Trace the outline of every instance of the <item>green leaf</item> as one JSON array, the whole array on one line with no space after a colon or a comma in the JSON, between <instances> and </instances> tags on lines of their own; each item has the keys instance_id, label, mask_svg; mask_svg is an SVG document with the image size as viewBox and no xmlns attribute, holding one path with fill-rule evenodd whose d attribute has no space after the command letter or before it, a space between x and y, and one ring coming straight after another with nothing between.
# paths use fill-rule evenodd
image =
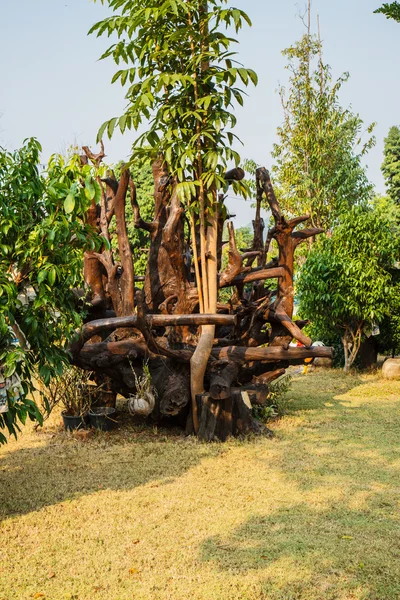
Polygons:
<instances>
[{"instance_id":1,"label":"green leaf","mask_svg":"<svg viewBox=\"0 0 400 600\"><path fill-rule=\"evenodd\" d=\"M49 271L48 276L48 280L50 285L53 286L55 282L56 278L56 271L55 267L52 267Z\"/></svg>"},{"instance_id":2,"label":"green leaf","mask_svg":"<svg viewBox=\"0 0 400 600\"><path fill-rule=\"evenodd\" d=\"M247 69L247 72L250 78L250 79L255 86L259 85L258 84L258 76L256 72L250 69Z\"/></svg>"},{"instance_id":3,"label":"green leaf","mask_svg":"<svg viewBox=\"0 0 400 600\"><path fill-rule=\"evenodd\" d=\"M93 182L92 181L91 177L87 177L85 181L85 194L88 200L92 200L95 196L96 194L96 190Z\"/></svg>"},{"instance_id":4,"label":"green leaf","mask_svg":"<svg viewBox=\"0 0 400 600\"><path fill-rule=\"evenodd\" d=\"M39 271L37 278L39 284L43 283L47 277L47 271L43 269L44 270Z\"/></svg>"},{"instance_id":5,"label":"green leaf","mask_svg":"<svg viewBox=\"0 0 400 600\"><path fill-rule=\"evenodd\" d=\"M117 122L118 120L117 118L113 118L108 122L107 127L107 131L109 139L111 139Z\"/></svg>"},{"instance_id":6,"label":"green leaf","mask_svg":"<svg viewBox=\"0 0 400 600\"><path fill-rule=\"evenodd\" d=\"M97 138L96 139L97 143L98 143L103 139L104 133L108 125L108 120L101 125L101 126L97 134Z\"/></svg>"},{"instance_id":7,"label":"green leaf","mask_svg":"<svg viewBox=\"0 0 400 600\"><path fill-rule=\"evenodd\" d=\"M64 202L64 209L67 215L73 212L75 207L75 198L73 194L69 193Z\"/></svg>"},{"instance_id":8,"label":"green leaf","mask_svg":"<svg viewBox=\"0 0 400 600\"><path fill-rule=\"evenodd\" d=\"M248 71L247 70L243 68L239 68L238 71L240 77L245 85L248 85L249 77Z\"/></svg>"},{"instance_id":9,"label":"green leaf","mask_svg":"<svg viewBox=\"0 0 400 600\"><path fill-rule=\"evenodd\" d=\"M126 128L128 116L126 115L124 115L120 117L118 123L121 133L124 133Z\"/></svg>"}]
</instances>

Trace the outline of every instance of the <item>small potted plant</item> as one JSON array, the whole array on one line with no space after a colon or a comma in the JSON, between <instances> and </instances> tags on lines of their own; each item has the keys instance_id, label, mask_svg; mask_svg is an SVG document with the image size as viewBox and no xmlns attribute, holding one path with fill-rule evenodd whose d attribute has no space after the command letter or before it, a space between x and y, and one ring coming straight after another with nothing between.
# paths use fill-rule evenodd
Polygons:
<instances>
[{"instance_id":1,"label":"small potted plant","mask_svg":"<svg viewBox=\"0 0 400 600\"><path fill-rule=\"evenodd\" d=\"M102 431L111 431L117 423L116 418L117 413L115 408L116 400L116 393L109 388L108 377L97 376L97 381L103 382L98 385L89 386L89 395L91 400L89 414L89 418L91 426Z\"/></svg>"},{"instance_id":2,"label":"small potted plant","mask_svg":"<svg viewBox=\"0 0 400 600\"><path fill-rule=\"evenodd\" d=\"M113 429L117 423L116 418L116 409L112 407L102 406L96 406L91 408L89 412L90 424L96 429L103 431L109 431Z\"/></svg>"},{"instance_id":3,"label":"small potted plant","mask_svg":"<svg viewBox=\"0 0 400 600\"><path fill-rule=\"evenodd\" d=\"M84 371L77 367L71 366L59 377L51 380L47 390L53 405L60 403L64 408L61 414L63 419L65 429L70 431L86 427L90 405L89 382L93 375L91 372Z\"/></svg>"}]
</instances>

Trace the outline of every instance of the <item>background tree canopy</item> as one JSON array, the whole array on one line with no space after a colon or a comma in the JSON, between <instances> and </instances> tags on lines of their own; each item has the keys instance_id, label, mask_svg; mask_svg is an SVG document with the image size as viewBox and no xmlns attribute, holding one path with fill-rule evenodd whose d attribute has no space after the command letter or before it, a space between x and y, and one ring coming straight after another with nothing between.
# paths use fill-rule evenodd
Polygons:
<instances>
[{"instance_id":1,"label":"background tree canopy","mask_svg":"<svg viewBox=\"0 0 400 600\"><path fill-rule=\"evenodd\" d=\"M400 128L394 125L389 131L388 135L384 141L384 160L381 169L385 181L387 192L391 199L400 205Z\"/></svg>"},{"instance_id":2,"label":"background tree canopy","mask_svg":"<svg viewBox=\"0 0 400 600\"><path fill-rule=\"evenodd\" d=\"M305 34L301 40L282 52L289 59L287 68L290 72L289 89L281 88L280 92L285 121L278 129L279 142L274 146L273 155L276 160L274 174L277 181L279 197L286 209L292 214L310 213L314 226L328 229L337 223L340 213L368 198L372 189L361 163L361 158L376 141L372 136L362 145L360 139L363 123L359 116L340 106L339 99L340 89L350 76L346 73L336 81L332 82L330 67L322 62L322 43L311 34ZM372 125L368 127L369 134L374 129Z\"/></svg>"},{"instance_id":3,"label":"background tree canopy","mask_svg":"<svg viewBox=\"0 0 400 600\"><path fill-rule=\"evenodd\" d=\"M300 303L300 312L303 317L311 319L320 332L321 336L329 339L334 331L341 337L345 356L345 371L351 367L358 354L363 334L390 315L397 302L399 290L392 272L399 257L400 245L398 236L394 235L393 224L381 210L366 205L354 207L342 216L340 225L334 229L332 235L315 244L308 256L299 276L297 287Z\"/></svg>"}]
</instances>

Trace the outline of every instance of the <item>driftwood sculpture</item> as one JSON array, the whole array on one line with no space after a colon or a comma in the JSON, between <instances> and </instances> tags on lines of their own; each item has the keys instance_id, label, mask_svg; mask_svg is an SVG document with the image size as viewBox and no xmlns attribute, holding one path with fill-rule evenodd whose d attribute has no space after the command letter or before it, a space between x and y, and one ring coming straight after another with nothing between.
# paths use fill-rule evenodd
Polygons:
<instances>
[{"instance_id":1,"label":"driftwood sculpture","mask_svg":"<svg viewBox=\"0 0 400 600\"><path fill-rule=\"evenodd\" d=\"M315 228L295 230L308 219L308 215L286 220L276 199L268 171L263 168L257 169L257 204L252 248L237 249L233 224L228 221L229 257L227 266L221 271L224 218L220 215L218 247L218 288L230 288L232 293L228 302L218 304L216 314L200 314L195 272L201 265L195 265L193 247L196 242L185 227L185 212L162 160L153 163L154 191L154 219L146 223L141 217L134 184L127 169L122 170L119 182L112 174L99 182L103 191L100 207L93 201L87 215L88 222L110 243L110 224L114 218L118 250L112 250L109 243L98 252L87 253L84 258L85 281L90 290L91 308L87 322L71 348L73 362L82 368L96 372L103 382L105 377L111 389L129 398L135 394L138 380L143 374L143 364L148 365L156 402L148 402L152 419L178 418L190 433L194 431L192 412L197 409L198 428L196 432L202 440L225 439L229 436L261 429L251 416L252 404L264 404L270 383L284 374L288 365L313 357L332 357L332 348L312 347L312 341L301 331L307 322L293 320L294 293L293 282L294 253L298 244L323 231ZM205 392L195 398L195 407L191 398L190 361L194 353L201 325L216 325L216 334L205 377ZM150 244L147 269L142 290L135 286L134 262L127 234L125 207L129 196L133 210L135 227L150 232ZM276 222L264 240L264 223L259 213L265 198ZM104 146L96 156L86 146L81 160L99 165L104 157ZM267 263L268 250L273 239L278 243L279 255ZM240 168L226 174L227 182L245 177ZM289 346L293 339L300 341L303 347Z\"/></svg>"}]
</instances>

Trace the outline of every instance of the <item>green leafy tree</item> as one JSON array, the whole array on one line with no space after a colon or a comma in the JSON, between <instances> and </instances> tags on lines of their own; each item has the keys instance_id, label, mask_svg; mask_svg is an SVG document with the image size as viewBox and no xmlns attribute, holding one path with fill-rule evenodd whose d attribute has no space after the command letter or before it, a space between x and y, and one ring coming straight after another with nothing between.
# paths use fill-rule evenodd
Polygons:
<instances>
[{"instance_id":1,"label":"green leafy tree","mask_svg":"<svg viewBox=\"0 0 400 600\"><path fill-rule=\"evenodd\" d=\"M394 2L388 3L384 3L381 7L374 11L375 13L379 13L383 14L389 19L394 19L395 21L400 22L400 3L396 1Z\"/></svg>"},{"instance_id":2,"label":"green leafy tree","mask_svg":"<svg viewBox=\"0 0 400 600\"><path fill-rule=\"evenodd\" d=\"M389 131L388 135L384 141L384 160L381 168L388 194L392 200L400 204L400 128L394 125Z\"/></svg>"},{"instance_id":3,"label":"green leafy tree","mask_svg":"<svg viewBox=\"0 0 400 600\"><path fill-rule=\"evenodd\" d=\"M138 201L142 218L147 221L151 221L153 217L154 207L154 183L150 164L141 167L131 169L133 178L135 182L138 192ZM149 234L142 229L138 229L133 226L133 215L131 216L132 209L129 204L127 213L128 225L128 233L132 248L134 259L134 268L136 276L144 276L146 271L147 266L149 242Z\"/></svg>"},{"instance_id":4,"label":"green leafy tree","mask_svg":"<svg viewBox=\"0 0 400 600\"><path fill-rule=\"evenodd\" d=\"M395 287L391 304L391 313L385 317L380 325L380 333L377 338L378 348L382 354L389 354L393 357L400 353L400 271L397 270L393 272L392 276Z\"/></svg>"},{"instance_id":5,"label":"green leafy tree","mask_svg":"<svg viewBox=\"0 0 400 600\"><path fill-rule=\"evenodd\" d=\"M37 407L28 396L35 389L34 378L39 377L46 385L52 376L60 374L68 359L64 344L72 335L81 322L73 289L82 282L82 250L94 243L83 218L89 202L101 190L93 178L89 167L81 168L78 156L66 164L61 157L52 157L45 177L39 174L39 154L42 149L36 140L30 139L18 150L12 153L0 148L0 365L3 377L8 378L17 373L22 383L22 392L19 399L8 398L8 411L0 416L0 444L7 440L1 431L6 428L10 434L17 435L19 421L24 423L27 418L42 420Z\"/></svg>"},{"instance_id":6,"label":"green leafy tree","mask_svg":"<svg viewBox=\"0 0 400 600\"><path fill-rule=\"evenodd\" d=\"M359 116L352 113L350 109L343 109L339 102L339 94L342 86L349 78L348 72L333 83L330 67L323 62L321 42L313 35L305 34L301 40L285 50L282 54L287 58L290 75L288 91L282 87L280 93L284 116L284 122L278 129L279 142L274 146L273 155L276 160L274 172L281 202L292 215L310 214L314 226L329 229L336 223L340 213L367 198L372 191L361 164L361 158L375 142L372 136L363 146L359 140L363 124ZM373 128L372 124L368 129L369 134Z\"/></svg>"},{"instance_id":7,"label":"green leafy tree","mask_svg":"<svg viewBox=\"0 0 400 600\"><path fill-rule=\"evenodd\" d=\"M98 134L99 140L106 130L110 138L117 127L122 132L144 126L145 130L133 143L132 160L146 160L162 156L172 178L175 191L182 203L186 204L193 238L197 226L200 241L199 248L194 245L197 287L201 312L216 313L217 299L217 250L218 210L222 208L218 202L218 191L226 185L224 177L229 161L239 164L240 157L231 147L235 136L233 130L236 120L233 110L235 103L243 104L243 86L258 82L254 71L244 68L236 60L231 46L236 42L224 32L233 27L237 33L244 23L250 24L250 20L244 11L226 6L228 0L164 0L156 4L151 0L108 0L108 4L115 14L93 26L90 32L99 35L117 36L118 40L104 53L102 58L111 57L117 64L126 63L114 74L113 82L119 81L126 89L127 108L122 116L113 118L102 125ZM215 326L204 326L191 365L191 379L194 421L196 421L195 395L204 391L204 375L214 338ZM235 191L246 195L248 188L241 182L234 182Z\"/></svg>"},{"instance_id":8,"label":"green leafy tree","mask_svg":"<svg viewBox=\"0 0 400 600\"><path fill-rule=\"evenodd\" d=\"M333 231L332 235L314 245L300 274L297 286L300 303L300 312L303 317L311 320L323 336L329 337L334 333L341 336L345 358L345 371L349 370L356 359L364 332L373 328L375 324L380 324L386 316L390 315L395 304L397 289L394 284L391 271L399 257L399 243L392 230L390 222L378 211L368 206L358 206L353 208L343 216L341 224Z\"/></svg>"},{"instance_id":9,"label":"green leafy tree","mask_svg":"<svg viewBox=\"0 0 400 600\"><path fill-rule=\"evenodd\" d=\"M379 326L380 333L377 338L378 348L381 353L386 354L390 353L393 356L400 353L400 262L395 262L391 271L392 279L392 283L395 287L390 307L390 314L385 317ZM393 239L400 240L400 203L395 201L390 197L378 196L374 198L373 205L375 210L381 217L387 221L392 232Z\"/></svg>"}]
</instances>

